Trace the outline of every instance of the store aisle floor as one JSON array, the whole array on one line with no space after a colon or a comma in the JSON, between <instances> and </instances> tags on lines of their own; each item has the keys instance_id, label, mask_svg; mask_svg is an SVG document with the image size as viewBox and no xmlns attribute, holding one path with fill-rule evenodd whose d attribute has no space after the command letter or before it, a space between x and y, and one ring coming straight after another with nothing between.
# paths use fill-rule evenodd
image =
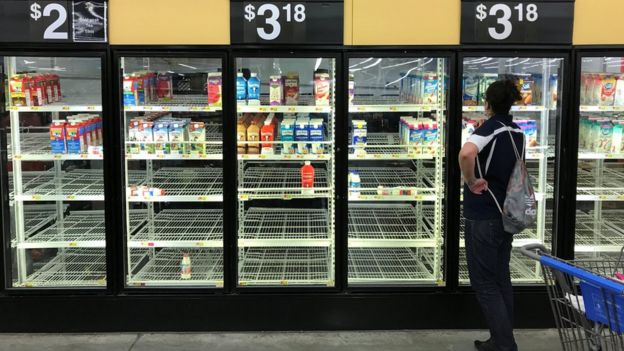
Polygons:
<instances>
[{"instance_id":1,"label":"store aisle floor","mask_svg":"<svg viewBox=\"0 0 624 351\"><path fill-rule=\"evenodd\" d=\"M176 350L185 351L292 351L464 351L473 351L472 340L486 334L482 331L385 331L381 332L317 332L295 333L206 333L114 334L0 334L0 351L162 351ZM523 330L517 332L519 350L544 351L561 350L556 330Z\"/></svg>"}]
</instances>

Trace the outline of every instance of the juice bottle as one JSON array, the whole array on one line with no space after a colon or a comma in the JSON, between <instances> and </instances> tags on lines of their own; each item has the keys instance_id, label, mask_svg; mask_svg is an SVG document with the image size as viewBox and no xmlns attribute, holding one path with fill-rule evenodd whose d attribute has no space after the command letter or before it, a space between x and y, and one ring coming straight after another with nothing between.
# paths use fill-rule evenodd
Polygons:
<instances>
[{"instance_id":1,"label":"juice bottle","mask_svg":"<svg viewBox=\"0 0 624 351\"><path fill-rule=\"evenodd\" d=\"M330 92L331 89L330 84L330 75L328 70L320 69L315 71L314 78L314 88L315 102L316 106L329 106Z\"/></svg>"},{"instance_id":2,"label":"juice bottle","mask_svg":"<svg viewBox=\"0 0 624 351\"><path fill-rule=\"evenodd\" d=\"M259 125L260 121L257 117L252 120L247 129L247 142L255 142L253 143L247 144L247 154L259 154L259 148L260 146L258 142L260 139L260 129Z\"/></svg>"},{"instance_id":3,"label":"juice bottle","mask_svg":"<svg viewBox=\"0 0 624 351\"><path fill-rule=\"evenodd\" d=\"M260 105L260 90L261 84L259 78L257 77L257 73L251 73L249 80L247 82L247 99L249 105L256 105L254 106Z\"/></svg>"},{"instance_id":4,"label":"juice bottle","mask_svg":"<svg viewBox=\"0 0 624 351\"><path fill-rule=\"evenodd\" d=\"M242 72L238 72L240 73L237 73L236 84L236 97L238 105L242 105L246 104L247 94L247 81L244 77Z\"/></svg>"},{"instance_id":5,"label":"juice bottle","mask_svg":"<svg viewBox=\"0 0 624 351\"><path fill-rule=\"evenodd\" d=\"M270 142L268 143L262 143L262 151L261 149L262 154L273 154L274 150L273 145L275 128L274 121L275 119L273 114L271 114L265 120L263 125L261 129L261 140L264 142Z\"/></svg>"},{"instance_id":6,"label":"juice bottle","mask_svg":"<svg viewBox=\"0 0 624 351\"><path fill-rule=\"evenodd\" d=\"M247 140L247 125L246 125L244 120L239 120L237 123L237 141L240 142L246 142ZM247 148L246 144L237 144L238 155L239 154L245 154L247 149Z\"/></svg>"},{"instance_id":7,"label":"juice bottle","mask_svg":"<svg viewBox=\"0 0 624 351\"><path fill-rule=\"evenodd\" d=\"M181 276L180 278L183 280L187 280L191 279L192 272L191 259L189 253L184 253L183 256L180 266Z\"/></svg>"},{"instance_id":8,"label":"juice bottle","mask_svg":"<svg viewBox=\"0 0 624 351\"><path fill-rule=\"evenodd\" d=\"M213 72L208 74L208 100L209 106L222 107L222 76L221 72Z\"/></svg>"},{"instance_id":9,"label":"juice bottle","mask_svg":"<svg viewBox=\"0 0 624 351\"><path fill-rule=\"evenodd\" d=\"M314 193L314 184L315 174L314 167L312 166L310 161L305 161L305 162L300 171L301 175L302 194L306 194L309 195Z\"/></svg>"}]
</instances>

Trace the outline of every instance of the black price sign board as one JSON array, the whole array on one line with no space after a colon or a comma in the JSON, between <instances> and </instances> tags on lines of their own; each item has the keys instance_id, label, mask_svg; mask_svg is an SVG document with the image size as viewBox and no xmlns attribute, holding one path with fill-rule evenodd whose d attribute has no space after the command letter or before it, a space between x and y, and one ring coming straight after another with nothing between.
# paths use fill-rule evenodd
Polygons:
<instances>
[{"instance_id":1,"label":"black price sign board","mask_svg":"<svg viewBox=\"0 0 624 351\"><path fill-rule=\"evenodd\" d=\"M107 42L107 2L103 0L76 1L21 0L1 0L0 5L0 42L49 43L80 42Z\"/></svg>"},{"instance_id":2,"label":"black price sign board","mask_svg":"<svg viewBox=\"0 0 624 351\"><path fill-rule=\"evenodd\" d=\"M232 0L230 8L230 21L231 43L237 44L343 44L344 1L252 1Z\"/></svg>"},{"instance_id":3,"label":"black price sign board","mask_svg":"<svg viewBox=\"0 0 624 351\"><path fill-rule=\"evenodd\" d=\"M461 24L461 44L571 44L573 36L574 2L570 1L476 1L462 1Z\"/></svg>"}]
</instances>

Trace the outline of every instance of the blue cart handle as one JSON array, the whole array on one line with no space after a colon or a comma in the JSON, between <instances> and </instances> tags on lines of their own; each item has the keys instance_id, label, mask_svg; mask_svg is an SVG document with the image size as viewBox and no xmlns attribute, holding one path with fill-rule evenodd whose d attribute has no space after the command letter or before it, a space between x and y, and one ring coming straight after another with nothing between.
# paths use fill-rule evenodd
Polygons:
<instances>
[{"instance_id":1,"label":"blue cart handle","mask_svg":"<svg viewBox=\"0 0 624 351\"><path fill-rule=\"evenodd\" d=\"M520 252L525 256L537 261L540 261L541 257L541 254L550 254L550 252L544 245L536 243L532 244L529 244L524 246L520 248Z\"/></svg>"}]
</instances>

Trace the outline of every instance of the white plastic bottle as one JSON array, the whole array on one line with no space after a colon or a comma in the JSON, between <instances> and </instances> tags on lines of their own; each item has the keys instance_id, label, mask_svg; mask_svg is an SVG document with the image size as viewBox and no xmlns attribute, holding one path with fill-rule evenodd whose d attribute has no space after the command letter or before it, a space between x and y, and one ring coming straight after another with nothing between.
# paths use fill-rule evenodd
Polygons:
<instances>
[{"instance_id":1,"label":"white plastic bottle","mask_svg":"<svg viewBox=\"0 0 624 351\"><path fill-rule=\"evenodd\" d=\"M352 197L359 198L360 194L361 194L360 190L361 186L361 180L358 171L351 171L350 176L350 194Z\"/></svg>"},{"instance_id":2,"label":"white plastic bottle","mask_svg":"<svg viewBox=\"0 0 624 351\"><path fill-rule=\"evenodd\" d=\"M192 270L190 254L186 253L183 256L180 267L181 267L181 279L183 280L187 280L191 279Z\"/></svg>"}]
</instances>

